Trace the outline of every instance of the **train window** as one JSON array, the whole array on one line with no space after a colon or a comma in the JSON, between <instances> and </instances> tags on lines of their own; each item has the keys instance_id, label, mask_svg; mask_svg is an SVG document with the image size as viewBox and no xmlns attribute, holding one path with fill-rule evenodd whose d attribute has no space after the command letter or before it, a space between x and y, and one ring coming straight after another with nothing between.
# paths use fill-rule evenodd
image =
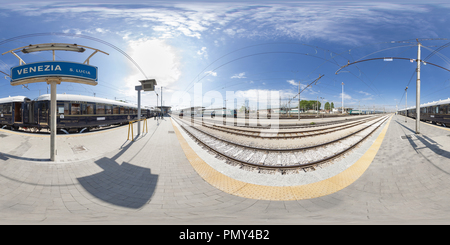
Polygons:
<instances>
[{"instance_id":1,"label":"train window","mask_svg":"<svg viewBox=\"0 0 450 245\"><path fill-rule=\"evenodd\" d=\"M119 114L119 107L117 106L113 106L113 114Z\"/></svg>"},{"instance_id":2,"label":"train window","mask_svg":"<svg viewBox=\"0 0 450 245\"><path fill-rule=\"evenodd\" d=\"M97 114L101 115L104 114L105 114L105 106L103 105L98 104L97 107Z\"/></svg>"},{"instance_id":3,"label":"train window","mask_svg":"<svg viewBox=\"0 0 450 245\"><path fill-rule=\"evenodd\" d=\"M48 110L48 108L47 103L43 102L41 103L39 103L39 108L41 112L44 112Z\"/></svg>"},{"instance_id":4,"label":"train window","mask_svg":"<svg viewBox=\"0 0 450 245\"><path fill-rule=\"evenodd\" d=\"M444 114L444 106L439 106L439 114Z\"/></svg>"},{"instance_id":5,"label":"train window","mask_svg":"<svg viewBox=\"0 0 450 245\"><path fill-rule=\"evenodd\" d=\"M94 105L92 104L86 104L86 114L90 114L90 115L94 114Z\"/></svg>"},{"instance_id":6,"label":"train window","mask_svg":"<svg viewBox=\"0 0 450 245\"><path fill-rule=\"evenodd\" d=\"M80 115L81 113L81 105L77 103L72 103L71 108L71 115Z\"/></svg>"},{"instance_id":7,"label":"train window","mask_svg":"<svg viewBox=\"0 0 450 245\"><path fill-rule=\"evenodd\" d=\"M66 104L65 102L63 107L64 109L64 112L63 110L64 115L69 115L69 103L66 102Z\"/></svg>"},{"instance_id":8,"label":"train window","mask_svg":"<svg viewBox=\"0 0 450 245\"><path fill-rule=\"evenodd\" d=\"M105 108L105 114L112 114L112 106L110 105L106 105Z\"/></svg>"}]
</instances>

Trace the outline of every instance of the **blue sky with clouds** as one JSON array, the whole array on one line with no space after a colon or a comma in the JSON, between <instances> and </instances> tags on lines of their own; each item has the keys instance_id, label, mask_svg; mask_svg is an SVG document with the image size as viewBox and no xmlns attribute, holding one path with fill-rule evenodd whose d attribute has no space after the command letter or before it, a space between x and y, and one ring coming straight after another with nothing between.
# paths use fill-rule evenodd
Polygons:
<instances>
[{"instance_id":1,"label":"blue sky with clouds","mask_svg":"<svg viewBox=\"0 0 450 245\"><path fill-rule=\"evenodd\" d=\"M337 72L344 64L368 59L388 57L417 58L417 38L422 41L421 57L431 63L421 66L421 99L423 103L450 97L450 72L431 64L450 69L450 49L446 46L450 41L450 4L437 2L391 1L344 1L229 1L225 2L209 1L149 1L121 3L117 1L79 1L75 2L53 1L7 1L0 6L0 53L26 45L51 42L74 43L97 48L110 54L96 54L90 62L99 68L99 82L97 86L63 83L58 86L58 93L82 94L112 99L116 98L136 103L136 92L133 87L146 77L156 79L158 95L162 85L164 105L179 107L191 106L184 98L188 94L193 100L195 87L201 84L203 105L215 104L222 107L227 91L234 91L236 96L248 99L251 105L257 96L269 91L278 91L284 103L297 94L299 81L302 89L323 74L316 85L306 88L301 94L301 99L314 99L322 97L324 101L334 102L336 107L341 106L342 94L342 83L344 83L344 105L350 107L361 106L380 109L395 109L396 104L403 108L405 103L404 90L408 86L408 105L415 105L416 63L401 59L386 62L382 59L359 62ZM0 84L0 97L23 95L33 99L47 92L47 85L43 83L28 84L28 88L9 85L9 79L1 77ZM18 53L27 63L52 60L51 51L29 54ZM82 62L90 55L90 51L82 54L59 51L55 59ZM9 74L10 68L19 64L17 58L10 54L0 56L0 70ZM156 104L156 92L144 92L143 104L152 106ZM432 56L434 50L440 51Z\"/></svg>"}]
</instances>

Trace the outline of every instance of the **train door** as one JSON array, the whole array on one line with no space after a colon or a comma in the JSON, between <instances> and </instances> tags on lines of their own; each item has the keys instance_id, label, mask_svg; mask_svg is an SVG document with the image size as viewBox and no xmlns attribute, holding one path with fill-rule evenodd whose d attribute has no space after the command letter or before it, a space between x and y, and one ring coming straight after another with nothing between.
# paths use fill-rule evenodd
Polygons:
<instances>
[{"instance_id":1,"label":"train door","mask_svg":"<svg viewBox=\"0 0 450 245\"><path fill-rule=\"evenodd\" d=\"M38 103L37 107L38 119L38 124L44 126L48 126L49 112L49 103L45 101L41 101L43 102Z\"/></svg>"},{"instance_id":2,"label":"train door","mask_svg":"<svg viewBox=\"0 0 450 245\"><path fill-rule=\"evenodd\" d=\"M30 107L29 103L25 102L23 103L22 104L22 109L23 123L28 123L29 121L29 105Z\"/></svg>"},{"instance_id":3,"label":"train door","mask_svg":"<svg viewBox=\"0 0 450 245\"><path fill-rule=\"evenodd\" d=\"M13 110L14 119L14 123L22 123L22 102L14 102L13 104L14 112Z\"/></svg>"},{"instance_id":4,"label":"train door","mask_svg":"<svg viewBox=\"0 0 450 245\"><path fill-rule=\"evenodd\" d=\"M33 124L35 124L34 117L34 102L30 101L28 104L27 102L28 106L28 112L29 116L28 119L28 123Z\"/></svg>"}]
</instances>

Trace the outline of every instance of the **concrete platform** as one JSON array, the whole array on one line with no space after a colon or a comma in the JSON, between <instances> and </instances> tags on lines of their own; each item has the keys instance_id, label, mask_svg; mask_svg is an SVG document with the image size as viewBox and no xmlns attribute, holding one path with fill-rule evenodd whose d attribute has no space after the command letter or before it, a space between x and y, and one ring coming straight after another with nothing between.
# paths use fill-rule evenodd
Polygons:
<instances>
[{"instance_id":1,"label":"concrete platform","mask_svg":"<svg viewBox=\"0 0 450 245\"><path fill-rule=\"evenodd\" d=\"M394 116L370 139L368 144L349 155L339 169L317 172L305 182L298 181L280 185L279 176L271 180L271 184L264 185L256 179L248 179L237 192L234 181L244 182L246 176L218 168L218 159L208 157L201 150L190 146L189 140L168 117L158 122L152 119L148 121L148 133L141 136L133 142L127 140L128 127L77 136L58 135L58 154L56 163L48 161L49 136L39 136L0 130L0 224L7 224L263 224L450 224L450 149L450 130L422 123L422 135L412 136L415 122L409 118L406 124L403 116ZM270 197L284 193L282 188L290 188L295 198L280 197L276 200ZM226 179L229 188L213 185L215 179ZM333 188L318 189L321 182L333 183ZM310 193L322 193L315 196L301 196L307 185ZM254 190L264 190L266 194L254 196ZM199 171L199 165L205 170Z\"/></svg>"}]
</instances>

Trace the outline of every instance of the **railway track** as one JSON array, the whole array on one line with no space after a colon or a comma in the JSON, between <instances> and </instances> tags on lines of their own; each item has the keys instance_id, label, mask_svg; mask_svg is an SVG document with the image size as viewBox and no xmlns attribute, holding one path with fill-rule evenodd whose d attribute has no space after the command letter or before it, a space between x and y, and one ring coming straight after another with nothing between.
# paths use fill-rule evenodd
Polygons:
<instances>
[{"instance_id":1,"label":"railway track","mask_svg":"<svg viewBox=\"0 0 450 245\"><path fill-rule=\"evenodd\" d=\"M316 128L305 130L294 130L290 129L284 130L276 130L272 131L263 129L256 130L246 129L216 125L208 123L202 122L202 126L209 129L218 131L238 136L241 136L257 138L281 139L296 138L311 137L324 134L335 132L340 130L347 129L357 126L373 119L374 118L366 118L360 120L338 124L331 124L326 127Z\"/></svg>"},{"instance_id":2,"label":"railway track","mask_svg":"<svg viewBox=\"0 0 450 245\"><path fill-rule=\"evenodd\" d=\"M379 118L375 118L369 122L365 122L365 126L361 129L338 139L312 146L296 148L265 148L248 146L229 141L219 138L200 129L190 126L186 123L179 120L175 119L184 130L199 143L225 160L229 164L236 165L248 170L261 172L274 171L279 171L284 174L293 171L295 172L301 170L308 171L313 170L318 166L340 156L360 143L375 131L381 125L387 120L388 116L384 116Z\"/></svg>"},{"instance_id":3,"label":"railway track","mask_svg":"<svg viewBox=\"0 0 450 245\"><path fill-rule=\"evenodd\" d=\"M278 125L279 130L280 129L284 129L305 128L310 128L327 126L337 124L349 122L357 120L360 120L364 118L369 118L374 116L370 115L368 116L363 116L355 118L349 118L333 121L319 122L313 123L315 124L303 123L293 123ZM236 123L235 118L229 119L228 118L221 121L214 120L209 118L202 117L198 119L193 119L195 120L199 120L203 122L210 122L217 125L218 122L222 122L223 124L224 125L232 123L233 125L231 126L235 126L243 128L268 129L269 129L273 126L264 126L259 123L256 125L250 125L250 123ZM191 117L183 117L183 120L187 120L191 121ZM275 121L275 119L272 120ZM272 123L272 121L269 122Z\"/></svg>"}]
</instances>

